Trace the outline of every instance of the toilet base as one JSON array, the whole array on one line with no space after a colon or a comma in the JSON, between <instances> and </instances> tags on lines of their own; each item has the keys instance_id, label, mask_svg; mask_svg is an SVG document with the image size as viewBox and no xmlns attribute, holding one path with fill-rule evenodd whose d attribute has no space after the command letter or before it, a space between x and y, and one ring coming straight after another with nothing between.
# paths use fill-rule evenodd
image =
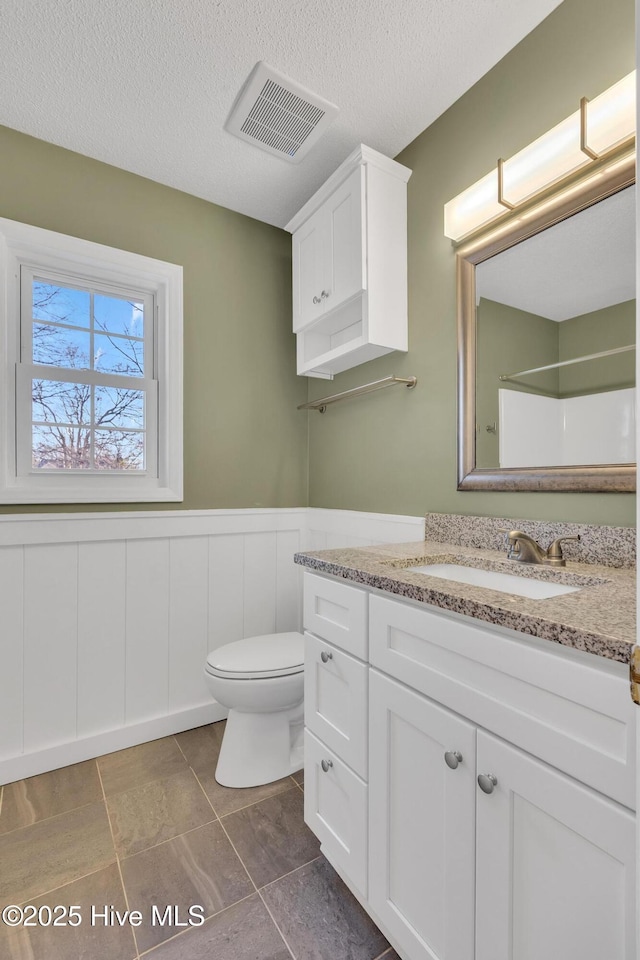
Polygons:
<instances>
[{"instance_id":1,"label":"toilet base","mask_svg":"<svg viewBox=\"0 0 640 960\"><path fill-rule=\"evenodd\" d=\"M215 774L216 781L224 786L238 788L258 786L284 778L303 768L303 703L288 710L271 713L252 713L230 708Z\"/></svg>"}]
</instances>

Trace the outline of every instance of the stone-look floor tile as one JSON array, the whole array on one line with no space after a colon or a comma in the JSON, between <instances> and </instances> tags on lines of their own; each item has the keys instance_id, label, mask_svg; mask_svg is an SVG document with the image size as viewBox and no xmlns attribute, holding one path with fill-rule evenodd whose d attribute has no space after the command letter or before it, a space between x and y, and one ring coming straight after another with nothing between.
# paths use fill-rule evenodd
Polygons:
<instances>
[{"instance_id":1,"label":"stone-look floor tile","mask_svg":"<svg viewBox=\"0 0 640 960\"><path fill-rule=\"evenodd\" d=\"M307 960L375 960L389 947L386 940L325 859L321 857L278 881L271 884L262 891L264 899L295 957Z\"/></svg>"},{"instance_id":2,"label":"stone-look floor tile","mask_svg":"<svg viewBox=\"0 0 640 960\"><path fill-rule=\"evenodd\" d=\"M319 842L303 821L303 795L297 786L292 786L289 790L225 817L222 822L234 846L257 887L261 887L319 856Z\"/></svg>"},{"instance_id":3,"label":"stone-look floor tile","mask_svg":"<svg viewBox=\"0 0 640 960\"><path fill-rule=\"evenodd\" d=\"M399 956L393 948L391 948L381 956L378 960L400 960Z\"/></svg>"},{"instance_id":4,"label":"stone-look floor tile","mask_svg":"<svg viewBox=\"0 0 640 960\"><path fill-rule=\"evenodd\" d=\"M192 929L160 945L144 956L152 960L291 960L291 955L258 895L251 897L206 921L204 925Z\"/></svg>"},{"instance_id":5,"label":"stone-look floor tile","mask_svg":"<svg viewBox=\"0 0 640 960\"><path fill-rule=\"evenodd\" d=\"M201 772L197 772L198 778L217 815L223 817L246 807L282 793L292 788L292 781L290 777L255 787L239 788L230 788L220 785L215 779L213 773L206 774Z\"/></svg>"},{"instance_id":6,"label":"stone-look floor tile","mask_svg":"<svg viewBox=\"0 0 640 960\"><path fill-rule=\"evenodd\" d=\"M197 773L213 773L217 762L227 721L223 720L179 733L174 736L188 763Z\"/></svg>"},{"instance_id":7,"label":"stone-look floor tile","mask_svg":"<svg viewBox=\"0 0 640 960\"><path fill-rule=\"evenodd\" d=\"M186 762L173 736L142 744L98 758L98 764L106 798L156 780L163 779L186 769Z\"/></svg>"},{"instance_id":8,"label":"stone-look floor tile","mask_svg":"<svg viewBox=\"0 0 640 960\"><path fill-rule=\"evenodd\" d=\"M20 903L106 866L116 858L104 802L100 801L0 836L0 902Z\"/></svg>"},{"instance_id":9,"label":"stone-look floor tile","mask_svg":"<svg viewBox=\"0 0 640 960\"><path fill-rule=\"evenodd\" d=\"M82 923L77 926L38 926L26 928L9 928L0 924L0 956L9 960L99 960L133 960L137 954L131 926L108 926L96 917L97 922L92 925L91 907L103 912L105 906L112 907L122 914L127 909L117 864L114 863L106 868L58 889L36 900L29 901L36 907L79 906Z\"/></svg>"},{"instance_id":10,"label":"stone-look floor tile","mask_svg":"<svg viewBox=\"0 0 640 960\"><path fill-rule=\"evenodd\" d=\"M304 769L301 769L292 775L292 777L297 784L303 785L304 781Z\"/></svg>"},{"instance_id":11,"label":"stone-look floor tile","mask_svg":"<svg viewBox=\"0 0 640 960\"><path fill-rule=\"evenodd\" d=\"M69 766L6 785L3 791L3 801L0 810L0 834L38 822L90 803L102 800L102 790L95 760L91 760Z\"/></svg>"},{"instance_id":12,"label":"stone-look floor tile","mask_svg":"<svg viewBox=\"0 0 640 960\"><path fill-rule=\"evenodd\" d=\"M116 847L121 856L129 856L216 819L214 814L192 771L186 767L184 772L109 797L107 801Z\"/></svg>"},{"instance_id":13,"label":"stone-look floor tile","mask_svg":"<svg viewBox=\"0 0 640 960\"><path fill-rule=\"evenodd\" d=\"M177 734L176 738L189 764L195 772L217 815L221 817L286 790L292 785L289 777L270 783L255 787L243 788L230 788L220 785L215 779L215 770L224 732L226 720L214 723Z\"/></svg>"},{"instance_id":14,"label":"stone-look floor tile","mask_svg":"<svg viewBox=\"0 0 640 960\"><path fill-rule=\"evenodd\" d=\"M141 910L147 922L135 931L140 951L145 951L180 932L182 928L149 923L154 905L162 912L167 905L178 906L180 920L188 922L190 907L197 905L203 908L201 915L209 917L253 893L254 888L218 821L214 822L122 861L121 868L129 902Z\"/></svg>"}]
</instances>

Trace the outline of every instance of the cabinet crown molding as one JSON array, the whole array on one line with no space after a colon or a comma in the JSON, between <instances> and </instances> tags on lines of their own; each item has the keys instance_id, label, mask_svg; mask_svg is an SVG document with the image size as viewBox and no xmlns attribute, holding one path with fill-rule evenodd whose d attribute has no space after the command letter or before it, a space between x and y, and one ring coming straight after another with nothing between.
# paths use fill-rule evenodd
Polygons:
<instances>
[{"instance_id":1,"label":"cabinet crown molding","mask_svg":"<svg viewBox=\"0 0 640 960\"><path fill-rule=\"evenodd\" d=\"M385 172L396 177L404 183L408 182L412 172L410 169L361 143L343 162L312 196L286 225L284 229L292 234L316 211L335 190L358 166L367 165L376 166Z\"/></svg>"}]
</instances>

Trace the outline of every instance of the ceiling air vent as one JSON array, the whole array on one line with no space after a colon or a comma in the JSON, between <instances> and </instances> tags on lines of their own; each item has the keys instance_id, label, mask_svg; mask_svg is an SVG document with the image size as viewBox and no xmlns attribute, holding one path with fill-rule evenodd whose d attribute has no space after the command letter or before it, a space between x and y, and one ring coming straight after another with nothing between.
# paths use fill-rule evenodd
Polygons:
<instances>
[{"instance_id":1,"label":"ceiling air vent","mask_svg":"<svg viewBox=\"0 0 640 960\"><path fill-rule=\"evenodd\" d=\"M249 143L293 163L299 162L319 139L338 113L338 108L277 71L261 60L256 65L245 84L225 125L228 131Z\"/></svg>"}]
</instances>

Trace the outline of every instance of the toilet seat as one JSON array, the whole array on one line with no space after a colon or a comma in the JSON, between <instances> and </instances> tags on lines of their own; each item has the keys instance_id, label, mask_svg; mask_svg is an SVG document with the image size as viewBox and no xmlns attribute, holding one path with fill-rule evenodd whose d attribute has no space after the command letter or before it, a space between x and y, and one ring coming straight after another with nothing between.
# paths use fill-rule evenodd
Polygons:
<instances>
[{"instance_id":1,"label":"toilet seat","mask_svg":"<svg viewBox=\"0 0 640 960\"><path fill-rule=\"evenodd\" d=\"M292 675L302 673L304 666L304 636L297 632L291 632L257 636L236 641L219 647L208 655L205 668L205 672L215 677L233 679L266 679Z\"/></svg>"}]
</instances>

